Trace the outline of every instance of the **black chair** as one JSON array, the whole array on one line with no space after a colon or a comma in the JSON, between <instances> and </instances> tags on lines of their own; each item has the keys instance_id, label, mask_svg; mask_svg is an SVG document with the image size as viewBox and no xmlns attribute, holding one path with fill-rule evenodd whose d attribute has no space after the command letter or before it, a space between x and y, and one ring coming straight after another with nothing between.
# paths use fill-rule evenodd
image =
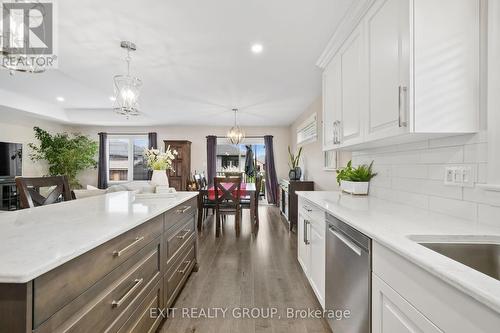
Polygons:
<instances>
[{"instance_id":1,"label":"black chair","mask_svg":"<svg viewBox=\"0 0 500 333\"><path fill-rule=\"evenodd\" d=\"M21 209L53 204L63 201L68 201L73 200L67 177L65 176L55 176L51 177L26 178L22 177L16 178L16 183L19 194L20 205ZM53 188L46 197L42 196L40 193L40 188Z\"/></svg>"}]
</instances>

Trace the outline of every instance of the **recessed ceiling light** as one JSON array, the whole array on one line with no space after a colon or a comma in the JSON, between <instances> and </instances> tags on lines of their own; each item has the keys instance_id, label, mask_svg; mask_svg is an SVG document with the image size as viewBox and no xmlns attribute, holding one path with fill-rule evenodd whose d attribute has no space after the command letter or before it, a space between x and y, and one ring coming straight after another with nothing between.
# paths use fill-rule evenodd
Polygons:
<instances>
[{"instance_id":1,"label":"recessed ceiling light","mask_svg":"<svg viewBox=\"0 0 500 333\"><path fill-rule=\"evenodd\" d=\"M56 100L59 102L64 102L65 100L65 98L61 96L57 96L59 97L56 97Z\"/></svg>"},{"instance_id":2,"label":"recessed ceiling light","mask_svg":"<svg viewBox=\"0 0 500 333\"><path fill-rule=\"evenodd\" d=\"M114 102L115 100L116 102L116 97L112 96L111 97L110 95L109 100Z\"/></svg>"},{"instance_id":3,"label":"recessed ceiling light","mask_svg":"<svg viewBox=\"0 0 500 333\"><path fill-rule=\"evenodd\" d=\"M263 45L259 43L255 43L257 44L253 44L251 48L251 51L256 54L262 53L263 49Z\"/></svg>"}]
</instances>

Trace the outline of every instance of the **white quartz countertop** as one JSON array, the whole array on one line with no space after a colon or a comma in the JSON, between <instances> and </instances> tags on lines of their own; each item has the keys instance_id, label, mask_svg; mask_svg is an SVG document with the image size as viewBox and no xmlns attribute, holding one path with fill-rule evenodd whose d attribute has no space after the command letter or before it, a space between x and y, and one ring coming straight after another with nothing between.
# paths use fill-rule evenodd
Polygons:
<instances>
[{"instance_id":1,"label":"white quartz countertop","mask_svg":"<svg viewBox=\"0 0 500 333\"><path fill-rule=\"evenodd\" d=\"M167 211L175 206L196 196L197 192L178 192L175 198L143 199L136 199L133 192L118 192L65 202L48 206L44 206L0 214L0 283L25 283L65 263L162 213Z\"/></svg>"},{"instance_id":2,"label":"white quartz countertop","mask_svg":"<svg viewBox=\"0 0 500 333\"><path fill-rule=\"evenodd\" d=\"M485 241L500 244L500 227L479 224L473 221L463 220L400 204L393 203L372 197L366 197L354 196L338 192L316 191L314 192L296 192L299 196L304 198L323 210L350 225L380 244L385 246L410 261L496 311L500 313L500 281L488 276L418 244L417 241L438 242L444 241L477 242Z\"/></svg>"}]
</instances>

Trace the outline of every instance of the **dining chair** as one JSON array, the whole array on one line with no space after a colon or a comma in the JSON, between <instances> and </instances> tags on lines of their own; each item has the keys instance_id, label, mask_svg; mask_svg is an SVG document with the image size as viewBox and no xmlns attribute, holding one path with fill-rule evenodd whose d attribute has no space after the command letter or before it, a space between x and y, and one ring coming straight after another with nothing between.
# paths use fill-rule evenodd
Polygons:
<instances>
[{"instance_id":1,"label":"dining chair","mask_svg":"<svg viewBox=\"0 0 500 333\"><path fill-rule=\"evenodd\" d=\"M255 178L255 185L256 189L255 194L255 217L258 223L259 220L258 209L258 201L260 198L260 194L262 186L263 176L259 174L257 174ZM249 195L241 198L240 202L242 210L243 209L251 209L251 199Z\"/></svg>"},{"instance_id":2,"label":"dining chair","mask_svg":"<svg viewBox=\"0 0 500 333\"><path fill-rule=\"evenodd\" d=\"M241 177L214 177L214 186L216 209L216 237L219 237L221 226L221 217L224 217L228 215L235 215L235 225L236 235L239 236L241 219L241 207L240 203L241 195Z\"/></svg>"},{"instance_id":3,"label":"dining chair","mask_svg":"<svg viewBox=\"0 0 500 333\"><path fill-rule=\"evenodd\" d=\"M203 188L201 175L199 174L195 174L194 176L194 180L196 184L197 188L197 190L199 190Z\"/></svg>"},{"instance_id":4,"label":"dining chair","mask_svg":"<svg viewBox=\"0 0 500 333\"><path fill-rule=\"evenodd\" d=\"M73 200L67 177L65 176L53 176L51 177L46 177L28 178L22 177L16 178L16 183L19 194L20 206L21 209L34 207L48 205L60 202ZM49 191L45 197L40 192L40 188L49 188Z\"/></svg>"}]
</instances>

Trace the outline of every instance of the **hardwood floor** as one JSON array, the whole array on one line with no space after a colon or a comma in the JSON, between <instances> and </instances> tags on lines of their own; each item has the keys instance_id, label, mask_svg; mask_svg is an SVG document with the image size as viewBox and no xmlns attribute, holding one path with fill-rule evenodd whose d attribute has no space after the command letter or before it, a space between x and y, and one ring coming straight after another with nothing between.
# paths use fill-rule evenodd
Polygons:
<instances>
[{"instance_id":1,"label":"hardwood floor","mask_svg":"<svg viewBox=\"0 0 500 333\"><path fill-rule=\"evenodd\" d=\"M168 318L159 332L188 333L198 332L205 333L233 332L237 333L278 332L295 333L330 332L327 322L322 319L296 319L287 317L287 308L300 309L321 309L297 261L297 247L296 234L290 234L276 207L270 206L259 206L260 226L257 235L252 235L248 211L244 210L240 238L235 238L234 217L229 217L222 229L221 238L215 238L213 217L209 217L199 238L199 271L193 273L174 305L173 317ZM257 310L264 316L270 316L272 311L278 311L272 318L252 318L251 313L243 318L234 318L242 315L244 307L258 314ZM215 314L214 308L228 309L225 315L219 309L217 318L207 318L209 309ZM201 316L204 309L206 317Z\"/></svg>"}]
</instances>

